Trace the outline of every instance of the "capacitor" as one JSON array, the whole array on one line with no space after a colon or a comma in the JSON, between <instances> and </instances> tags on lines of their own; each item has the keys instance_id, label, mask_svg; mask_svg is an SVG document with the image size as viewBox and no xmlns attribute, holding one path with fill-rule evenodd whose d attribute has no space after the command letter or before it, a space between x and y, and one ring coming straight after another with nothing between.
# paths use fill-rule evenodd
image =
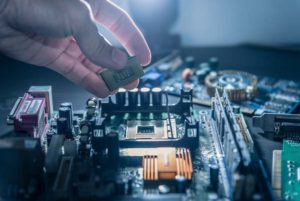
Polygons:
<instances>
[{"instance_id":1,"label":"capacitor","mask_svg":"<svg viewBox=\"0 0 300 201\"><path fill-rule=\"evenodd\" d=\"M109 164L111 169L116 168L118 167L119 159L119 134L116 132L111 132L107 134L106 143L108 150L107 154L108 158L108 164Z\"/></svg>"},{"instance_id":2,"label":"capacitor","mask_svg":"<svg viewBox=\"0 0 300 201\"><path fill-rule=\"evenodd\" d=\"M61 117L57 119L57 134L60 135L66 135L68 131L68 121L65 117Z\"/></svg>"},{"instance_id":3,"label":"capacitor","mask_svg":"<svg viewBox=\"0 0 300 201\"><path fill-rule=\"evenodd\" d=\"M87 106L86 109L86 114L88 118L90 118L94 116L96 111L96 107L92 106Z\"/></svg>"},{"instance_id":4,"label":"capacitor","mask_svg":"<svg viewBox=\"0 0 300 201\"><path fill-rule=\"evenodd\" d=\"M98 104L97 101L98 99L94 97L89 98L86 102L86 114L88 118L92 118L94 116L97 109Z\"/></svg>"},{"instance_id":5,"label":"capacitor","mask_svg":"<svg viewBox=\"0 0 300 201\"><path fill-rule=\"evenodd\" d=\"M95 97L90 97L86 102L86 106L89 107L97 107L97 98Z\"/></svg>"},{"instance_id":6,"label":"capacitor","mask_svg":"<svg viewBox=\"0 0 300 201\"><path fill-rule=\"evenodd\" d=\"M119 88L117 93L116 94L116 104L121 105L125 105L126 101L126 89L122 88Z\"/></svg>"},{"instance_id":7,"label":"capacitor","mask_svg":"<svg viewBox=\"0 0 300 201\"><path fill-rule=\"evenodd\" d=\"M150 89L145 87L143 88L141 88L140 91L140 104L145 106L149 106L150 104Z\"/></svg>"},{"instance_id":8,"label":"capacitor","mask_svg":"<svg viewBox=\"0 0 300 201\"><path fill-rule=\"evenodd\" d=\"M119 195L125 195L126 193L127 179L122 177L118 177L118 179L117 177L115 181L115 185L116 193Z\"/></svg>"},{"instance_id":9,"label":"capacitor","mask_svg":"<svg viewBox=\"0 0 300 201\"><path fill-rule=\"evenodd\" d=\"M182 72L182 78L184 81L188 81L192 78L191 77L193 74L194 73L192 69L190 68L185 68Z\"/></svg>"},{"instance_id":10,"label":"capacitor","mask_svg":"<svg viewBox=\"0 0 300 201\"><path fill-rule=\"evenodd\" d=\"M60 117L66 118L67 122L67 126L65 135L66 134L68 134L72 133L72 123L73 123L71 119L71 109L68 107L60 107L59 110L59 117L62 118Z\"/></svg>"},{"instance_id":11,"label":"capacitor","mask_svg":"<svg viewBox=\"0 0 300 201\"><path fill-rule=\"evenodd\" d=\"M217 191L218 191L219 181L219 167L215 164L211 164L209 165L210 181L210 185L212 189L212 190Z\"/></svg>"},{"instance_id":12,"label":"capacitor","mask_svg":"<svg viewBox=\"0 0 300 201\"><path fill-rule=\"evenodd\" d=\"M205 69L210 68L210 67L209 63L205 62L203 62L199 64L199 68L201 69Z\"/></svg>"},{"instance_id":13,"label":"capacitor","mask_svg":"<svg viewBox=\"0 0 300 201\"><path fill-rule=\"evenodd\" d=\"M83 126L82 124L80 131L81 129L81 135L88 135L88 134L90 131L89 125L85 124Z\"/></svg>"},{"instance_id":14,"label":"capacitor","mask_svg":"<svg viewBox=\"0 0 300 201\"><path fill-rule=\"evenodd\" d=\"M129 176L128 178L127 176L128 183L127 194L132 194L133 186L133 176Z\"/></svg>"},{"instance_id":15,"label":"capacitor","mask_svg":"<svg viewBox=\"0 0 300 201\"><path fill-rule=\"evenodd\" d=\"M128 97L129 105L132 106L137 106L138 104L138 90L139 89L135 88L129 91L128 92Z\"/></svg>"},{"instance_id":16,"label":"capacitor","mask_svg":"<svg viewBox=\"0 0 300 201\"><path fill-rule=\"evenodd\" d=\"M62 103L61 103L60 107L66 107L70 109L70 121L72 122L71 127L73 126L73 106L71 102L64 102Z\"/></svg>"},{"instance_id":17,"label":"capacitor","mask_svg":"<svg viewBox=\"0 0 300 201\"><path fill-rule=\"evenodd\" d=\"M51 140L52 136L56 134L54 130L52 129L50 129L46 134L47 144L49 147Z\"/></svg>"},{"instance_id":18,"label":"capacitor","mask_svg":"<svg viewBox=\"0 0 300 201\"><path fill-rule=\"evenodd\" d=\"M185 62L187 67L191 67L191 68L195 67L195 60L193 56L189 56L185 58Z\"/></svg>"},{"instance_id":19,"label":"capacitor","mask_svg":"<svg viewBox=\"0 0 300 201\"><path fill-rule=\"evenodd\" d=\"M156 106L158 105L162 105L162 89L158 87L156 87L152 89L152 104Z\"/></svg>"},{"instance_id":20,"label":"capacitor","mask_svg":"<svg viewBox=\"0 0 300 201\"><path fill-rule=\"evenodd\" d=\"M212 70L216 70L218 68L219 64L219 59L216 57L211 57L209 60L209 65Z\"/></svg>"},{"instance_id":21,"label":"capacitor","mask_svg":"<svg viewBox=\"0 0 300 201\"><path fill-rule=\"evenodd\" d=\"M200 64L198 69L195 74L196 74L199 83L203 83L206 76L208 75L211 70L211 69L208 63L203 62L203 63Z\"/></svg>"},{"instance_id":22,"label":"capacitor","mask_svg":"<svg viewBox=\"0 0 300 201\"><path fill-rule=\"evenodd\" d=\"M180 175L176 175L175 177L176 183L176 189L177 193L185 193L187 186L187 181L185 177Z\"/></svg>"}]
</instances>

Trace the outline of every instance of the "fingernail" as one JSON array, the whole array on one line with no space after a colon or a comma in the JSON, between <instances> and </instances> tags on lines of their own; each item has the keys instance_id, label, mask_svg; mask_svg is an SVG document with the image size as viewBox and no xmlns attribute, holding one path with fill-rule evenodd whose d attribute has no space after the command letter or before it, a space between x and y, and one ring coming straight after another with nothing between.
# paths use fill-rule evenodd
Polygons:
<instances>
[{"instance_id":1,"label":"fingernail","mask_svg":"<svg viewBox=\"0 0 300 201\"><path fill-rule=\"evenodd\" d=\"M127 61L127 55L122 51L118 49L114 48L112 52L112 59L116 64L117 66L115 67L124 67L126 65Z\"/></svg>"}]
</instances>

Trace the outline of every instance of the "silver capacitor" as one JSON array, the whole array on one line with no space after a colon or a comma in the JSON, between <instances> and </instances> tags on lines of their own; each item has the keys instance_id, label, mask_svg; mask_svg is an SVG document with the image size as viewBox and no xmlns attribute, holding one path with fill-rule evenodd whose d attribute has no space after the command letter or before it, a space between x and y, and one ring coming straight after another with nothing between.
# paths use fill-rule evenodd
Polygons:
<instances>
[{"instance_id":1,"label":"silver capacitor","mask_svg":"<svg viewBox=\"0 0 300 201\"><path fill-rule=\"evenodd\" d=\"M128 102L130 106L137 106L138 104L138 89L136 88L133 89L128 91Z\"/></svg>"},{"instance_id":2,"label":"silver capacitor","mask_svg":"<svg viewBox=\"0 0 300 201\"><path fill-rule=\"evenodd\" d=\"M116 104L121 105L125 105L126 101L126 89L122 88L119 88L117 93L116 94Z\"/></svg>"},{"instance_id":3,"label":"silver capacitor","mask_svg":"<svg viewBox=\"0 0 300 201\"><path fill-rule=\"evenodd\" d=\"M140 104L144 106L149 106L150 104L150 89L145 87L143 88L141 88L140 91Z\"/></svg>"},{"instance_id":4,"label":"silver capacitor","mask_svg":"<svg viewBox=\"0 0 300 201\"><path fill-rule=\"evenodd\" d=\"M157 87L156 87L152 89L152 104L156 106L158 105L162 105L162 93L163 93L161 88Z\"/></svg>"}]
</instances>

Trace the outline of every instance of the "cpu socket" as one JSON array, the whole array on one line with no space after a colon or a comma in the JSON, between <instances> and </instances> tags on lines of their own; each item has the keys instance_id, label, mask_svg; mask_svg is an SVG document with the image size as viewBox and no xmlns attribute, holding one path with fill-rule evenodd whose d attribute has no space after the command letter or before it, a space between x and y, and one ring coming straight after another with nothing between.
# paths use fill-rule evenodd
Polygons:
<instances>
[{"instance_id":1,"label":"cpu socket","mask_svg":"<svg viewBox=\"0 0 300 201\"><path fill-rule=\"evenodd\" d=\"M171 130L167 120L146 120L148 121L142 120L128 120L127 123L126 135L126 139L166 139L169 137L170 131ZM171 122L172 128L172 132L173 136L177 136L176 133L176 124L174 119L172 119Z\"/></svg>"}]
</instances>

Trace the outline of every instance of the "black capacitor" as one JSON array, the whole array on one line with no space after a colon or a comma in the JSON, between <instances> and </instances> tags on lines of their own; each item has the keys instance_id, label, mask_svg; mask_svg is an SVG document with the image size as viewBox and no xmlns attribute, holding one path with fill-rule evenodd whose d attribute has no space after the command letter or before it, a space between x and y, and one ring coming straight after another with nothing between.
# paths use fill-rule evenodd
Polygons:
<instances>
[{"instance_id":1,"label":"black capacitor","mask_svg":"<svg viewBox=\"0 0 300 201\"><path fill-rule=\"evenodd\" d=\"M140 104L145 106L149 106L150 104L150 89L145 87L143 88L141 88L140 91Z\"/></svg>"},{"instance_id":2,"label":"black capacitor","mask_svg":"<svg viewBox=\"0 0 300 201\"><path fill-rule=\"evenodd\" d=\"M60 107L66 107L70 109L70 117L71 123L72 121L71 128L73 125L73 108L72 103L68 102L63 102L65 103L61 103Z\"/></svg>"},{"instance_id":3,"label":"black capacitor","mask_svg":"<svg viewBox=\"0 0 300 201\"><path fill-rule=\"evenodd\" d=\"M133 186L133 178L134 177L130 176L127 178L128 182L127 194L132 194Z\"/></svg>"},{"instance_id":4,"label":"black capacitor","mask_svg":"<svg viewBox=\"0 0 300 201\"><path fill-rule=\"evenodd\" d=\"M216 70L218 68L219 64L219 59L216 57L211 57L209 60L209 65L212 70Z\"/></svg>"},{"instance_id":5,"label":"black capacitor","mask_svg":"<svg viewBox=\"0 0 300 201\"><path fill-rule=\"evenodd\" d=\"M191 68L195 67L195 58L193 56L189 56L185 58L185 60L186 66Z\"/></svg>"},{"instance_id":6,"label":"black capacitor","mask_svg":"<svg viewBox=\"0 0 300 201\"><path fill-rule=\"evenodd\" d=\"M139 89L135 88L129 91L128 92L128 101L130 106L137 106L138 104L138 90Z\"/></svg>"},{"instance_id":7,"label":"black capacitor","mask_svg":"<svg viewBox=\"0 0 300 201\"><path fill-rule=\"evenodd\" d=\"M121 177L117 177L119 178L116 178L115 182L115 186L116 192L118 195L125 195L126 193L126 187L128 182L126 178Z\"/></svg>"},{"instance_id":8,"label":"black capacitor","mask_svg":"<svg viewBox=\"0 0 300 201\"><path fill-rule=\"evenodd\" d=\"M212 189L212 190L217 191L218 191L219 181L219 167L215 164L211 164L209 165L210 179L210 185Z\"/></svg>"},{"instance_id":9,"label":"black capacitor","mask_svg":"<svg viewBox=\"0 0 300 201\"><path fill-rule=\"evenodd\" d=\"M68 121L65 117L61 117L57 119L57 134L60 135L66 135L68 131Z\"/></svg>"},{"instance_id":10,"label":"black capacitor","mask_svg":"<svg viewBox=\"0 0 300 201\"><path fill-rule=\"evenodd\" d=\"M185 193L187 186L187 181L185 177L183 176L177 175L175 176L176 184L176 189L177 193Z\"/></svg>"},{"instance_id":11,"label":"black capacitor","mask_svg":"<svg viewBox=\"0 0 300 201\"><path fill-rule=\"evenodd\" d=\"M210 69L210 67L209 63L205 62L203 62L199 64L199 69Z\"/></svg>"},{"instance_id":12,"label":"black capacitor","mask_svg":"<svg viewBox=\"0 0 300 201\"><path fill-rule=\"evenodd\" d=\"M126 89L122 88L120 88L116 94L115 99L116 97L116 104L121 105L125 105L126 101Z\"/></svg>"},{"instance_id":13,"label":"black capacitor","mask_svg":"<svg viewBox=\"0 0 300 201\"><path fill-rule=\"evenodd\" d=\"M108 153L108 163L111 169L116 168L118 167L119 157L119 134L116 132L111 132L107 134L106 143L108 150L107 155Z\"/></svg>"},{"instance_id":14,"label":"black capacitor","mask_svg":"<svg viewBox=\"0 0 300 201\"><path fill-rule=\"evenodd\" d=\"M86 103L86 114L88 118L92 118L94 115L98 105L97 102L97 98L93 97L92 97L88 99Z\"/></svg>"},{"instance_id":15,"label":"black capacitor","mask_svg":"<svg viewBox=\"0 0 300 201\"><path fill-rule=\"evenodd\" d=\"M152 89L152 104L157 106L158 105L162 105L162 93L163 93L161 88L157 87L156 87Z\"/></svg>"},{"instance_id":16,"label":"black capacitor","mask_svg":"<svg viewBox=\"0 0 300 201\"><path fill-rule=\"evenodd\" d=\"M73 124L71 117L71 109L68 107L60 107L59 110L59 117L62 118L60 117L66 118L67 122L67 129L65 134L69 134L72 133L72 122Z\"/></svg>"},{"instance_id":17,"label":"black capacitor","mask_svg":"<svg viewBox=\"0 0 300 201\"><path fill-rule=\"evenodd\" d=\"M53 129L49 130L46 134L47 144L49 146L53 135L55 135L55 133Z\"/></svg>"}]
</instances>

